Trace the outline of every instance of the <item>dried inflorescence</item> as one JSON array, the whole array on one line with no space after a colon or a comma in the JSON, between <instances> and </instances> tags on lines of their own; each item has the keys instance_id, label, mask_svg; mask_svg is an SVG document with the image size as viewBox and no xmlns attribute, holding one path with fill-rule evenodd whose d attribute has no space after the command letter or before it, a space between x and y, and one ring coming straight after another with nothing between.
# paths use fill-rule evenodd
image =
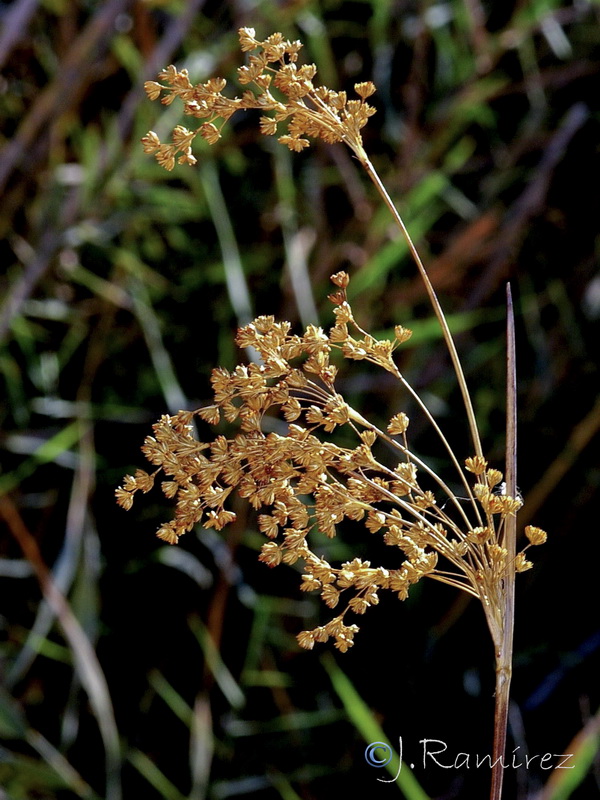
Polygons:
<instances>
[{"instance_id":1,"label":"dried inflorescence","mask_svg":"<svg viewBox=\"0 0 600 800\"><path fill-rule=\"evenodd\" d=\"M328 607L342 609L328 624L299 634L299 644L308 649L331 638L342 652L351 646L358 626L344 622L349 611L360 615L377 602L380 590L389 589L405 600L411 585L425 576L453 585L481 599L493 634L501 630L506 575L531 568L524 551L512 558L505 544L506 520L516 514L523 501L502 491L502 474L485 461L460 364L438 300L403 224L371 166L362 145L361 130L375 110L365 101L376 91L372 82L355 84L358 99L348 100L346 93L315 86L316 66L297 64L301 43L285 40L280 32L258 41L252 28L239 30L242 51L253 53L237 73L241 84L254 86L232 100L221 93L227 84L221 77L193 86L186 71L170 66L158 75L166 84L146 82L147 96L168 105L178 98L183 101L185 114L204 121L195 131L177 125L171 143L162 143L153 131L143 138L144 149L169 171L178 163L196 164L191 145L198 134L212 145L220 138L223 125L240 109L261 109L260 131L274 136L283 123L288 129L278 140L295 152L306 148L312 137L330 143L345 142L362 163L407 238L445 336L463 394L476 454L461 465L432 415L399 370L393 358L394 350L410 338L411 331L398 324L393 340L377 340L359 327L347 299L348 276L344 273L333 275L335 325L327 332L309 325L302 336L292 334L290 324L265 315L238 331L237 345L257 351L261 362L238 366L232 373L219 367L213 371L214 405L195 411L162 417L144 444L143 452L156 469L152 474L139 470L116 491L119 504L130 509L136 491L149 492L161 471L163 493L176 501L175 519L159 528L158 537L172 544L197 524L221 530L236 518L225 502L234 490L258 511L258 525L269 541L262 546L260 560L269 565L303 563L302 591L318 591ZM336 351L348 360L367 360L392 374L409 393L440 438L458 478L459 495L411 451L407 437L409 418L404 411L395 412L384 431L363 417L335 390L336 367L330 359ZM344 519L362 522L370 533L380 536L393 554L390 565L376 567L358 558L335 567L311 549L312 531L332 538ZM194 415L213 425L238 422L240 431L236 436L217 435L211 443L199 442L194 435ZM396 467L380 463L373 449L382 440L398 454ZM326 435L344 427L354 438L352 445L340 444ZM287 422L287 433L277 433L264 419L277 413ZM530 545L542 544L547 534L530 525L525 530Z\"/></svg>"},{"instance_id":2,"label":"dried inflorescence","mask_svg":"<svg viewBox=\"0 0 600 800\"><path fill-rule=\"evenodd\" d=\"M254 28L242 28L239 32L241 49L245 52L256 51L249 58L248 64L238 69L238 80L243 85L253 85L255 91L247 89L241 97L229 98L221 94L227 83L224 78L213 78L203 84L192 85L186 69L179 71L172 65L160 72L158 77L168 85L152 81L145 82L145 90L151 101L160 98L163 104L169 105L177 98L183 101L185 114L205 121L193 131L179 125L174 129L171 143L162 143L155 132L150 131L142 139L145 152L153 154L160 165L172 171L177 155L178 164L196 164L191 145L198 134L211 145L220 139L222 126L240 109L258 109L264 113L260 120L261 131L266 135L276 135L280 124L287 123L287 133L277 139L293 151L298 152L309 146L311 138L321 139L327 143L346 142L361 160L364 154L360 132L375 111L365 100L375 92L375 86L370 82L357 83L354 88L359 99L348 100L346 92L337 92L324 87L314 87L315 64L297 65L298 54L302 46L301 42L285 40L281 33L274 33L263 41L256 39Z\"/></svg>"},{"instance_id":3,"label":"dried inflorescence","mask_svg":"<svg viewBox=\"0 0 600 800\"><path fill-rule=\"evenodd\" d=\"M162 492L176 501L174 520L159 527L158 537L172 544L196 525L220 530L236 519L225 504L234 489L258 511L258 526L268 539L261 549L260 560L272 567L282 563L304 565L301 590L318 591L328 608L342 609L328 624L298 635L299 644L308 649L331 638L343 653L351 646L358 626L344 622L349 611L359 615L378 602L380 590L390 590L405 600L412 585L425 576L456 586L480 598L487 607L498 608L506 570L524 571L532 566L522 553L509 565L503 542L504 520L518 511L522 501L497 491L503 476L479 456L466 459L464 470L454 461L469 500L456 496L440 478L411 452L407 437L409 418L402 410L393 415L385 431L363 418L335 389L336 368L330 361L336 350L350 360L368 360L405 382L393 358L393 351L410 337L410 330L397 325L394 340L376 340L358 326L346 295L347 274L333 275L336 324L327 332L309 325L302 336L292 334L290 324L265 315L239 330L236 341L241 348L255 347L261 362L238 366L231 372L217 367L211 376L215 403L203 409L162 417L144 443L143 452L156 469L152 474L139 470L116 491L119 504L128 510L137 491L148 492L162 471ZM335 567L312 550L308 536L313 531L333 538L344 519L359 521L393 549L389 566L376 567L358 558ZM238 435L218 435L208 444L194 437L194 415L215 427L223 421L240 424ZM372 450L382 439L397 452L398 463L392 467L380 462ZM287 422L287 433L265 432L265 418L277 414ZM353 446L337 444L325 435L344 427L354 439ZM531 546L545 541L545 532L530 526L525 530ZM473 486L467 479L467 472L474 476Z\"/></svg>"}]
</instances>

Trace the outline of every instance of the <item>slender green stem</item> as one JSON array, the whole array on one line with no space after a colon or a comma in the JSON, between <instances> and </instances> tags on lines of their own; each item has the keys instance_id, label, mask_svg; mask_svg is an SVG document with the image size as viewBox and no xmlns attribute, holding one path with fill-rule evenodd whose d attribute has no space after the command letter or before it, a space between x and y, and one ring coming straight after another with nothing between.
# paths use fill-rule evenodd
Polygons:
<instances>
[{"instance_id":1,"label":"slender green stem","mask_svg":"<svg viewBox=\"0 0 600 800\"><path fill-rule=\"evenodd\" d=\"M506 743L513 648L515 585L515 574L514 565L516 550L516 515L508 515L505 520L503 545L506 550L506 573L504 577L501 598L503 605L501 609L502 624L495 637L492 629L496 652L496 688L492 766L492 779L490 800L500 800L502 795L503 769L501 760L505 754ZM506 465L505 469L506 493L511 497L516 497L516 461L517 447L516 424L516 360L515 349L514 316L510 285L507 285L507 368Z\"/></svg>"},{"instance_id":2,"label":"slender green stem","mask_svg":"<svg viewBox=\"0 0 600 800\"><path fill-rule=\"evenodd\" d=\"M444 313L420 256L401 217L376 171L364 151L360 152L353 148L366 171L392 215L406 241L412 256L421 276L434 311L441 327L459 385L465 407L472 440L475 454L482 457L483 453L478 429L474 411L461 363Z\"/></svg>"}]
</instances>

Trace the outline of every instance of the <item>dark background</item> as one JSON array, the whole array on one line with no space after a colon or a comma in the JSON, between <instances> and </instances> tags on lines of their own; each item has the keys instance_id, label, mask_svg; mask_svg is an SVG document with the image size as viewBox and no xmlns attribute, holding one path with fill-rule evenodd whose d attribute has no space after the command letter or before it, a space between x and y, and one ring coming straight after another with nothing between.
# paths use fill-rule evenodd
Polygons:
<instances>
[{"instance_id":1,"label":"dark background","mask_svg":"<svg viewBox=\"0 0 600 800\"><path fill-rule=\"evenodd\" d=\"M372 79L378 88L364 144L416 240L455 331L490 463L502 468L504 444L504 290L509 279L516 299L519 397L519 486L526 500L518 522L548 529L549 542L534 552L535 568L519 577L509 753L578 753L576 786L553 796L547 770L506 770L507 798L598 797L599 624L598 619L598 347L600 308L598 261L600 8L591 0L322 2L18 1L0 5L0 190L0 337L1 583L0 798L192 798L311 799L353 793L398 796L398 786L376 782L388 774L367 765L363 754L375 724L415 765L415 776L432 799L486 797L490 775L484 770L421 768L419 739L442 739L451 755L490 751L493 705L493 652L480 608L434 582L421 582L403 605L391 595L364 616L354 648L344 656L322 645L311 653L298 650L294 634L329 617L316 600L298 591L299 577L289 566L270 571L256 559L262 541L253 512L235 500L238 522L225 536L200 529L171 549L152 535L170 512L158 493L147 496L128 513L115 506L113 492L125 473L144 465L139 446L160 414L207 403L211 368L236 364L233 336L249 310L227 290L239 256L253 314L269 313L294 323L331 324L328 275L343 268L352 275L352 301L363 328L380 335L400 322L416 331L399 364L435 410L460 458L471 455L456 385L421 284L381 202L347 149L317 144L298 156L260 135L254 114L234 118L218 146L197 145L198 165L164 172L142 150L138 140L151 127L167 138L181 111L146 101L141 85L169 63L187 67L196 82L218 74L234 82L241 61L236 32L241 25L302 39L323 83L339 90ZM355 361L340 375L340 390L363 414L382 421L410 404L390 378ZM331 558L387 558L357 527L328 545ZM443 471L433 438L416 417L411 421L411 446ZM367 708L346 689L333 688L342 670ZM290 275L310 277L308 296L294 288ZM96 649L98 662L78 636L74 617ZM67 601L53 599L44 564Z\"/></svg>"}]
</instances>

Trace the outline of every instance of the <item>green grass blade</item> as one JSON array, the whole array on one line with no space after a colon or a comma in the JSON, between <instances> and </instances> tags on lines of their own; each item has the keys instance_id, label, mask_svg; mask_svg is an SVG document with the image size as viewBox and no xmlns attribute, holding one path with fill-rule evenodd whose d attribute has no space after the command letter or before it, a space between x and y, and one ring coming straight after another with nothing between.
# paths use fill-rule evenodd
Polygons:
<instances>
[{"instance_id":1,"label":"green grass blade","mask_svg":"<svg viewBox=\"0 0 600 800\"><path fill-rule=\"evenodd\" d=\"M228 210L226 201L222 192L217 169L213 161L207 159L199 168L199 173L205 199L216 231L220 246L227 289L231 305L236 315L239 327L248 324L253 318L253 304L243 267L235 233L235 229Z\"/></svg>"},{"instance_id":2,"label":"green grass blade","mask_svg":"<svg viewBox=\"0 0 600 800\"><path fill-rule=\"evenodd\" d=\"M322 662L327 672L335 690L343 704L348 716L367 744L379 742L393 750L389 741L370 709L362 699L351 682L336 663L331 654L327 654L322 657ZM399 788L407 800L429 800L428 796L424 791L406 764L403 763L399 771L399 758L396 752L386 767L387 771L394 777Z\"/></svg>"},{"instance_id":3,"label":"green grass blade","mask_svg":"<svg viewBox=\"0 0 600 800\"><path fill-rule=\"evenodd\" d=\"M230 704L234 708L241 708L245 703L245 696L228 668L223 661L217 647L212 638L209 631L199 618L195 618L190 621L190 627L201 647L208 667L212 673L219 687Z\"/></svg>"},{"instance_id":4,"label":"green grass blade","mask_svg":"<svg viewBox=\"0 0 600 800\"><path fill-rule=\"evenodd\" d=\"M0 496L6 494L14 489L26 478L33 474L39 465L55 461L58 456L71 448L79 439L83 432L84 427L79 420L75 420L53 436L43 442L30 457L21 463L17 469L0 477Z\"/></svg>"},{"instance_id":5,"label":"green grass blade","mask_svg":"<svg viewBox=\"0 0 600 800\"><path fill-rule=\"evenodd\" d=\"M43 736L39 732L29 729L26 738L31 747L36 750L43 759L64 782L65 786L69 787L81 800L101 800L98 796L61 753Z\"/></svg>"},{"instance_id":6,"label":"green grass blade","mask_svg":"<svg viewBox=\"0 0 600 800\"><path fill-rule=\"evenodd\" d=\"M154 788L164 800L186 800L186 798L151 760L147 755L138 750L132 750L128 755L128 760L132 765Z\"/></svg>"},{"instance_id":7,"label":"green grass blade","mask_svg":"<svg viewBox=\"0 0 600 800\"><path fill-rule=\"evenodd\" d=\"M158 670L153 670L149 677L149 682L152 687L175 715L189 728L193 720L193 710L177 691L173 687Z\"/></svg>"},{"instance_id":8,"label":"green grass blade","mask_svg":"<svg viewBox=\"0 0 600 800\"><path fill-rule=\"evenodd\" d=\"M270 773L269 777L273 785L278 792L282 800L301 800L300 795L297 794L287 777L280 773Z\"/></svg>"},{"instance_id":9,"label":"green grass blade","mask_svg":"<svg viewBox=\"0 0 600 800\"><path fill-rule=\"evenodd\" d=\"M572 757L564 762L563 766L554 770L540 796L539 800L568 800L579 786L583 783L600 751L600 710L584 727L571 742L567 748Z\"/></svg>"},{"instance_id":10,"label":"green grass blade","mask_svg":"<svg viewBox=\"0 0 600 800\"><path fill-rule=\"evenodd\" d=\"M150 296L144 284L132 276L130 280L130 288L135 314L142 330L153 365L157 379L168 407L172 413L187 407L188 403L184 392L179 382L173 362L165 344L159 318L152 304Z\"/></svg>"}]
</instances>

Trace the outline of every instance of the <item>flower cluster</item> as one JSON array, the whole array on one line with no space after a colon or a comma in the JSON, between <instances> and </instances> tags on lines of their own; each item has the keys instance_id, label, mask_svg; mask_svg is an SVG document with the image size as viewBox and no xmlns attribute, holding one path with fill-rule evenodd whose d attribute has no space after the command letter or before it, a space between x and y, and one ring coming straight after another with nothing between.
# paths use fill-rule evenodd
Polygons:
<instances>
[{"instance_id":1,"label":"flower cluster","mask_svg":"<svg viewBox=\"0 0 600 800\"><path fill-rule=\"evenodd\" d=\"M376 340L358 326L346 295L347 274L333 275L335 325L327 332L309 325L302 336L292 333L290 324L265 315L239 330L236 341L241 348L255 347L261 362L237 366L232 372L217 367L211 376L215 402L206 408L161 417L141 448L156 471L128 476L117 492L118 503L128 510L137 491L148 492L161 472L165 478L161 484L165 496L176 500L174 519L159 528L158 537L172 544L197 524L220 531L236 517L225 505L234 490L259 512L257 524L268 540L263 544L259 560L272 567L282 563L303 563L301 590L319 592L328 608L342 609L329 623L298 636L299 645L308 648L332 638L343 653L351 646L358 626L344 622L349 611L359 615L378 603L380 590L390 590L405 600L411 586L425 576L459 587L493 607L500 602L501 584L507 570L524 571L532 565L521 552L510 565L502 541L505 518L517 512L522 502L498 491L503 476L479 456L466 459L464 469L455 462L469 500L457 497L440 477L410 451L407 436L409 417L401 410L393 415L384 431L355 411L335 389L336 367L330 361L336 351L349 360L368 360L404 380L393 359L393 351L410 337L410 330L397 325L394 340ZM392 552L389 566L375 566L358 558L335 567L311 549L310 532L333 538L344 519L361 521L369 533L380 536ZM199 442L194 436L194 415L213 426L237 421L240 431L234 436L217 435L210 443ZM376 442L383 440L397 453L396 466L382 465L373 452ZM343 426L354 440L353 446L337 444L327 434ZM281 415L287 424L286 433L276 433L264 418ZM543 543L546 533L531 526L525 530L531 545ZM475 477L472 487L467 472Z\"/></svg>"},{"instance_id":2,"label":"flower cluster","mask_svg":"<svg viewBox=\"0 0 600 800\"><path fill-rule=\"evenodd\" d=\"M177 97L184 103L184 114L205 121L193 131L179 125L174 129L171 143L162 143L155 132L150 131L142 139L145 152L154 154L159 164L168 170L173 169L177 155L178 163L196 164L191 145L198 134L211 145L220 139L223 125L240 109L257 109L263 112L260 122L261 131L266 135L276 135L280 124L287 123L287 133L278 137L279 141L293 151L300 151L310 145L310 138L321 139L327 143L346 142L361 160L364 154L360 132L375 111L365 100L376 91L372 82L357 83L354 88L359 99L348 99L345 91L337 92L324 87L314 87L315 64L297 65L301 42L285 40L281 33L274 33L263 41L256 39L254 28L242 28L239 32L241 48L245 52L255 51L249 58L248 64L238 69L238 80L243 85L252 85L255 90L247 89L241 96L231 99L221 94L227 83L224 78L213 78L202 84L192 85L186 69L179 71L172 65L161 71L158 76L166 85L153 81L145 82L145 90L151 101L161 97L162 104L170 105Z\"/></svg>"}]
</instances>

